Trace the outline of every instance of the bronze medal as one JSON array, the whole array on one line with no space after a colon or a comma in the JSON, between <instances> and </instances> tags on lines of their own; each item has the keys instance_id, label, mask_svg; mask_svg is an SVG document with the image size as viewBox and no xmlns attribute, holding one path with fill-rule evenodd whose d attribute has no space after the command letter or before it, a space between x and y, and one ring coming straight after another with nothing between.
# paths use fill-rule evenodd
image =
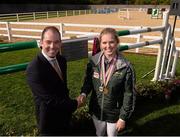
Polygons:
<instances>
[{"instance_id":1,"label":"bronze medal","mask_svg":"<svg viewBox=\"0 0 180 137\"><path fill-rule=\"evenodd\" d=\"M104 87L103 93L106 94L107 94L109 90L108 89L107 87Z\"/></svg>"},{"instance_id":2,"label":"bronze medal","mask_svg":"<svg viewBox=\"0 0 180 137\"><path fill-rule=\"evenodd\" d=\"M105 70L105 57L104 54L101 58L101 63L100 78L101 86L99 87L99 91L103 92L104 94L108 94L109 90L107 87L109 81L114 71L116 65L114 64L116 64L117 56L113 58L109 65L110 66L106 69L108 70ZM103 86L102 88L100 87Z\"/></svg>"}]
</instances>

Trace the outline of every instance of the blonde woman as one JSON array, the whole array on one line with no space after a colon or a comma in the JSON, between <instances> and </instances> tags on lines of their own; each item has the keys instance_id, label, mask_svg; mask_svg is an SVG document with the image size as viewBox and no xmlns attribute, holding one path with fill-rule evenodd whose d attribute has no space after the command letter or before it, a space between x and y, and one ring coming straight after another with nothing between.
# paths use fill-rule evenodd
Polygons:
<instances>
[{"instance_id":1,"label":"blonde woman","mask_svg":"<svg viewBox=\"0 0 180 137\"><path fill-rule=\"evenodd\" d=\"M101 51L97 54L92 57L87 65L86 73L83 85L81 89L81 94L78 98L83 104L90 93L92 93L90 98L89 109L91 115L96 129L97 136L102 136L106 135L111 136L117 136L118 132L122 131L126 126L126 124L130 117L134 109L135 103L135 76L132 65L118 52L119 39L117 34L115 30L111 28L104 28L100 34L99 39Z\"/></svg>"}]
</instances>

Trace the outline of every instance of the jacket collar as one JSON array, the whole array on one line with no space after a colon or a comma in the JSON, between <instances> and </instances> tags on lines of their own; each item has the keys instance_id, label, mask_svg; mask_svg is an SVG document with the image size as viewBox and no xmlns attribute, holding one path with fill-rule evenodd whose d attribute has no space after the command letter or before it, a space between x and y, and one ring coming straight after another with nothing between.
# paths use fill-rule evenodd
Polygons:
<instances>
[{"instance_id":1,"label":"jacket collar","mask_svg":"<svg viewBox=\"0 0 180 137\"><path fill-rule=\"evenodd\" d=\"M50 61L57 59L55 58L57 57L51 58L50 57L46 55L46 53L42 50L41 52L44 57L50 62L52 62Z\"/></svg>"},{"instance_id":2,"label":"jacket collar","mask_svg":"<svg viewBox=\"0 0 180 137\"><path fill-rule=\"evenodd\" d=\"M128 62L123 56L123 55L119 53L118 56L118 58L116 64L116 69L118 70L128 66L129 63Z\"/></svg>"},{"instance_id":3,"label":"jacket collar","mask_svg":"<svg viewBox=\"0 0 180 137\"><path fill-rule=\"evenodd\" d=\"M116 70L121 69L128 66L129 63L128 62L123 56L120 52L118 52L118 56L116 64ZM95 66L99 65L101 58L101 57L103 54L102 50L101 52L97 53L96 55L91 58L91 59L95 65Z\"/></svg>"}]
</instances>

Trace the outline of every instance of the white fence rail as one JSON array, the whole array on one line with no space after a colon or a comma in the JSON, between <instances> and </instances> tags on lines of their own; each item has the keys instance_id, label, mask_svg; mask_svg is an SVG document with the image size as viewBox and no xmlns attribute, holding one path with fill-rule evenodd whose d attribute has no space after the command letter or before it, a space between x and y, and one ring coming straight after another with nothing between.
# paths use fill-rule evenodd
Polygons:
<instances>
[{"instance_id":1,"label":"white fence rail","mask_svg":"<svg viewBox=\"0 0 180 137\"><path fill-rule=\"evenodd\" d=\"M83 36L90 37L89 43L90 42L92 42L93 37L91 36L97 36L102 28L110 27L114 28L118 30L137 29L142 28L146 29L148 26L147 27L143 26L128 26L108 25L102 25L82 24L62 23L49 23L29 22L0 22L0 35L8 37L8 41L12 41L13 38L19 38L36 39L36 40L40 39L40 34L45 26L56 26L60 31L62 35L62 39L68 39L72 37L72 35L76 37L85 37ZM124 38L129 38L134 39L135 42L129 42L129 39L128 39L124 42L121 42L121 44L129 44L137 42L143 41L143 39L147 39L156 40L162 37L159 35L161 34L157 35L157 33L154 37L154 35L133 34L132 35L122 36ZM92 32L87 29L90 28L95 28L97 31L99 28L99 31ZM179 43L180 43L180 38L176 36L175 40ZM146 47L153 48L158 48L157 46L150 45ZM175 31L175 32L180 33L180 28L176 28ZM180 44L178 45L177 46L177 50L180 50ZM76 28L79 28L79 30L72 30ZM135 51L138 52L138 50Z\"/></svg>"},{"instance_id":2,"label":"white fence rail","mask_svg":"<svg viewBox=\"0 0 180 137\"><path fill-rule=\"evenodd\" d=\"M57 17L70 16L79 15L86 14L90 14L94 12L91 10L69 10L67 11L52 11L36 12L20 13L3 14L0 14L0 21L15 21L17 22L27 20L33 20L46 18L49 19L47 18Z\"/></svg>"}]
</instances>

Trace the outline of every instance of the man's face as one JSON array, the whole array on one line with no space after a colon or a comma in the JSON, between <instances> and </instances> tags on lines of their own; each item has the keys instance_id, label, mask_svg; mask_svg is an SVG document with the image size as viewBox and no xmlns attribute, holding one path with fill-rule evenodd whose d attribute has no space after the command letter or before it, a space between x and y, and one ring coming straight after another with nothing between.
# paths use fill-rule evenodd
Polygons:
<instances>
[{"instance_id":1,"label":"man's face","mask_svg":"<svg viewBox=\"0 0 180 137\"><path fill-rule=\"evenodd\" d=\"M45 54L49 57L52 58L56 56L60 49L62 44L61 41L61 40L57 32L53 32L52 30L49 30L45 32L43 40L41 42L42 49Z\"/></svg>"}]
</instances>

